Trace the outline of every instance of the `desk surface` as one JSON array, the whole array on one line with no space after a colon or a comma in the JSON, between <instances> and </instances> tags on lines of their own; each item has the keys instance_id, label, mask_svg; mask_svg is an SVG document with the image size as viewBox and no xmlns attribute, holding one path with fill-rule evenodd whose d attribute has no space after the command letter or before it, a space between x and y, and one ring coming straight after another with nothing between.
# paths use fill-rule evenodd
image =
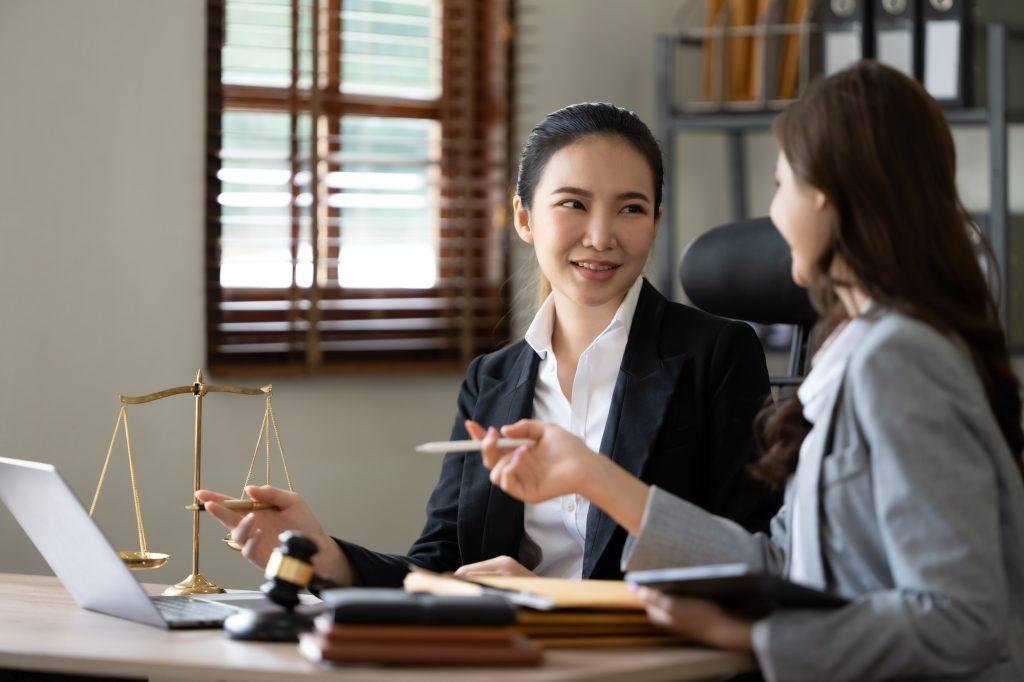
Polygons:
<instances>
[{"instance_id":1,"label":"desk surface","mask_svg":"<svg viewBox=\"0 0 1024 682\"><path fill-rule=\"evenodd\" d=\"M617 680L628 674L631 682L712 678L751 669L752 661L748 655L704 649L675 647L641 649L561 650L548 651L544 665L536 668L387 668L364 666L326 669L302 659L293 644L249 643L231 640L220 630L169 631L79 609L55 577L0 574L0 667L89 675L258 681L278 680L287 675L309 680L442 680L446 682L486 679L500 681ZM158 594L163 586L146 586L151 593Z\"/></svg>"}]
</instances>

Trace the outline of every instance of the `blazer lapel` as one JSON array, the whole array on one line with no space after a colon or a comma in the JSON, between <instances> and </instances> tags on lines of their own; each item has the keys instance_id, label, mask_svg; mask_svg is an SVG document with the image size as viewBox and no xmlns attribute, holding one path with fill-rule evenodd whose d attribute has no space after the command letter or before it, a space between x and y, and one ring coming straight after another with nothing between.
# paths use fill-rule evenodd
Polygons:
<instances>
[{"instance_id":1,"label":"blazer lapel","mask_svg":"<svg viewBox=\"0 0 1024 682\"><path fill-rule=\"evenodd\" d=\"M658 343L661 320L667 305L666 299L645 280L614 389L600 451L639 479L659 433L686 355L663 358L659 355ZM588 514L583 569L583 578L590 576L616 528L617 524L595 505L591 505Z\"/></svg>"},{"instance_id":2,"label":"blazer lapel","mask_svg":"<svg viewBox=\"0 0 1024 682\"><path fill-rule=\"evenodd\" d=\"M487 501L480 550L480 560L504 554L515 556L522 539L524 519L524 507L522 502L511 497L489 482L489 474L479 456L467 461L467 472L473 466L472 476L466 476L463 480L473 480L475 484L487 489L486 497ZM523 350L506 379L490 390L495 398L482 405L476 415L478 422L485 426L502 426L532 416L536 376L540 358L531 348L525 345Z\"/></svg>"}]
</instances>

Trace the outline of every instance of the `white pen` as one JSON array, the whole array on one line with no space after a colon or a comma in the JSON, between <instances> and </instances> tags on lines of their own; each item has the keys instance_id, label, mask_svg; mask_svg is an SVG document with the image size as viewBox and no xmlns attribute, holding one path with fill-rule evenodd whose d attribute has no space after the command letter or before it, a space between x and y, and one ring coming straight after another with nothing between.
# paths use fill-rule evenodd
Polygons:
<instances>
[{"instance_id":1,"label":"white pen","mask_svg":"<svg viewBox=\"0 0 1024 682\"><path fill-rule=\"evenodd\" d=\"M415 452L430 453L464 452L479 451L483 449L482 441L474 440L462 440L458 441L452 441L430 442L419 445L415 447ZM498 448L513 448L525 445L530 446L535 445L536 441L529 439L506 439L502 438L497 441Z\"/></svg>"}]
</instances>

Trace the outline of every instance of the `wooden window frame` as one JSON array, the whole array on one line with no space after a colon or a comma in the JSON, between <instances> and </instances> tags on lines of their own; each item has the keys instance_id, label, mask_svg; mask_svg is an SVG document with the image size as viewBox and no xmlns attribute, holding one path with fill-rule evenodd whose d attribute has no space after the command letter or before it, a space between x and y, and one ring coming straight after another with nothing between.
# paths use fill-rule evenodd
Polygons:
<instances>
[{"instance_id":1,"label":"wooden window frame","mask_svg":"<svg viewBox=\"0 0 1024 682\"><path fill-rule=\"evenodd\" d=\"M292 0L292 85L281 88L221 83L221 53L225 42L227 0L208 0L206 207L206 287L207 367L217 376L293 376L346 372L460 371L475 355L495 349L508 339L506 226L509 221L512 0L442 0L441 95L434 101L350 94L341 91L341 0L313 0L314 54L318 54L319 37L327 36L327 57L314 60L312 83L321 85L305 91L298 89L298 0ZM222 113L227 110L292 113L291 161L293 178L299 172L297 116L308 113L314 121L311 146L317 147L311 164L312 188L322 188L320 177L341 167L317 156L324 145L338 145L342 115L432 119L440 122L442 152L440 162L438 284L430 289L347 289L323 283L337 281L339 210L328 206L316 189L312 221L314 274L312 287L298 287L295 282L299 228L296 183L292 182L292 284L288 289L226 288L220 285L221 248L220 163ZM374 340L413 337L414 333L381 331L364 335L365 351L326 351L324 325L333 310L347 310L345 320L397 319L412 314L398 309L408 301L426 302L427 314L439 319L441 349L425 351L373 350ZM287 299L288 351L232 354L220 351L233 338L220 325L235 319L221 304ZM281 319L258 309L247 314L245 320ZM318 136L318 126L326 135L326 142Z\"/></svg>"}]
</instances>

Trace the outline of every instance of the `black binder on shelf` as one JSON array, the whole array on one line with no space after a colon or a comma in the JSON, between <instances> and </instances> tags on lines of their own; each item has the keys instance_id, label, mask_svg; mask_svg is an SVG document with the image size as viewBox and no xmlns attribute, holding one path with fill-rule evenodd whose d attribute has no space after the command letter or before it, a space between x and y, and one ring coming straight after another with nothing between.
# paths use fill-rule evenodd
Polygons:
<instances>
[{"instance_id":1,"label":"black binder on shelf","mask_svg":"<svg viewBox=\"0 0 1024 682\"><path fill-rule=\"evenodd\" d=\"M873 15L873 37L875 57L878 61L897 69L909 76L920 79L922 74L920 28L920 0L874 0Z\"/></svg>"},{"instance_id":2,"label":"black binder on shelf","mask_svg":"<svg viewBox=\"0 0 1024 682\"><path fill-rule=\"evenodd\" d=\"M824 67L826 77L851 65L858 60L873 57L872 35L870 19L873 0L825 0L822 15Z\"/></svg>"},{"instance_id":3,"label":"black binder on shelf","mask_svg":"<svg viewBox=\"0 0 1024 682\"><path fill-rule=\"evenodd\" d=\"M971 13L968 0L923 0L922 7L923 84L925 88L940 105L963 106L967 104L968 74L970 69L968 63Z\"/></svg>"},{"instance_id":4,"label":"black binder on shelf","mask_svg":"<svg viewBox=\"0 0 1024 682\"><path fill-rule=\"evenodd\" d=\"M993 23L1000 23L1012 28L1024 27L1024 0L971 0L966 3L965 12L968 18L966 29L967 40L965 47L966 58L965 62L964 105L970 107L983 107L987 106L988 53L988 28ZM1007 108L1014 111L1024 111L1024 88L1020 84L1020 72L1016 65L1024 64L1024 39L1010 32L1007 36L1004 72L1007 80L1005 94Z\"/></svg>"}]
</instances>

